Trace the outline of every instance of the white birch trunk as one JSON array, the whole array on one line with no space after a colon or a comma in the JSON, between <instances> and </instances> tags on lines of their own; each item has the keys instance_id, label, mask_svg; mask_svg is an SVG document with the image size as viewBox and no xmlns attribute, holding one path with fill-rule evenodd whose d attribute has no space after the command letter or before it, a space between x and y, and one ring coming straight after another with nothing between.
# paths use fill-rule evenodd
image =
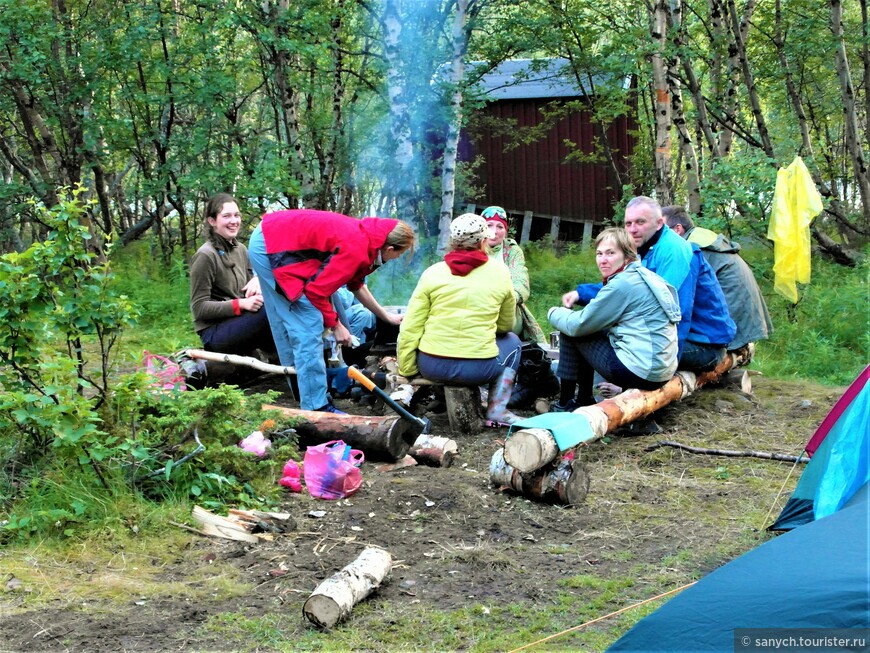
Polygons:
<instances>
[{"instance_id":1,"label":"white birch trunk","mask_svg":"<svg viewBox=\"0 0 870 653\"><path fill-rule=\"evenodd\" d=\"M437 252L442 255L446 250L449 238L449 227L453 217L453 209L455 201L455 179L459 137L462 120L462 82L465 74L464 57L467 49L466 30L468 0L457 0L452 33L453 54L449 84L452 90L450 112L450 119L448 125L442 165L442 193Z\"/></svg>"},{"instance_id":2,"label":"white birch trunk","mask_svg":"<svg viewBox=\"0 0 870 653\"><path fill-rule=\"evenodd\" d=\"M655 126L655 146L654 159L655 163L657 199L662 206L671 204L672 190L671 123L671 104L665 55L668 11L665 0L656 0L651 17L651 37L656 46L652 59Z\"/></svg>"},{"instance_id":3,"label":"white birch trunk","mask_svg":"<svg viewBox=\"0 0 870 653\"><path fill-rule=\"evenodd\" d=\"M415 152L411 135L410 104L405 91L401 45L403 0L386 0L384 12L384 50L387 63L386 84L389 101L390 131L394 147L394 174L387 190L395 202L398 217L415 227L412 192L414 185L413 165Z\"/></svg>"},{"instance_id":4,"label":"white birch trunk","mask_svg":"<svg viewBox=\"0 0 870 653\"><path fill-rule=\"evenodd\" d=\"M354 561L329 578L320 583L303 605L303 614L312 623L321 628L331 628L350 614L354 606L368 596L373 590L377 588L392 569L392 557L386 550L376 547L367 547Z\"/></svg>"},{"instance_id":5,"label":"white birch trunk","mask_svg":"<svg viewBox=\"0 0 870 653\"><path fill-rule=\"evenodd\" d=\"M842 20L842 5L840 0L830 0L831 11L832 29L836 43L835 60L840 86L840 91L844 109L844 119L846 130L846 143L852 164L853 171L861 196L863 208L864 225L870 225L870 175L868 175L867 160L860 143L859 131L854 87L852 83L848 58L845 45Z\"/></svg>"}]
</instances>

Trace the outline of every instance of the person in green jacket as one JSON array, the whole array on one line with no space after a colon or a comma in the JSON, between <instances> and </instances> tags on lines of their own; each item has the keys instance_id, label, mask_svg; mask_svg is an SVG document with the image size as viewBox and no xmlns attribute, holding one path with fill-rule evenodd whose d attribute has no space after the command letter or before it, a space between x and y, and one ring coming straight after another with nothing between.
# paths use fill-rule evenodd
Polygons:
<instances>
[{"instance_id":1,"label":"person in green jacket","mask_svg":"<svg viewBox=\"0 0 870 653\"><path fill-rule=\"evenodd\" d=\"M438 383L475 386L489 384L486 417L491 425L510 425L520 418L506 409L519 363L521 344L518 336L512 332L516 305L509 271L500 261L490 260L486 252L488 231L485 220L480 216L468 213L454 219L450 227L449 251L442 260L424 271L411 297L400 328L397 346L398 370L401 375L411 377L418 375Z\"/></svg>"},{"instance_id":2,"label":"person in green jacket","mask_svg":"<svg viewBox=\"0 0 870 653\"><path fill-rule=\"evenodd\" d=\"M529 273L525 263L524 253L516 240L507 237L508 233L507 213L501 206L491 206L484 209L480 215L485 219L490 233L487 240L489 258L503 261L510 273L516 304L514 323L511 330L519 336L523 342L543 343L545 339L544 333L526 304L530 295Z\"/></svg>"},{"instance_id":3,"label":"person in green jacket","mask_svg":"<svg viewBox=\"0 0 870 653\"><path fill-rule=\"evenodd\" d=\"M609 228L601 232L596 241L596 263L602 276L604 286L579 312L565 307L552 307L547 314L550 324L561 332L559 361L557 373L561 381L560 400L551 407L552 412L566 412L595 403L593 392L594 373L598 372L607 381L624 388L657 389L672 378L677 368L677 323L682 319L676 290L655 273L641 266L634 241L624 228Z\"/></svg>"}]
</instances>

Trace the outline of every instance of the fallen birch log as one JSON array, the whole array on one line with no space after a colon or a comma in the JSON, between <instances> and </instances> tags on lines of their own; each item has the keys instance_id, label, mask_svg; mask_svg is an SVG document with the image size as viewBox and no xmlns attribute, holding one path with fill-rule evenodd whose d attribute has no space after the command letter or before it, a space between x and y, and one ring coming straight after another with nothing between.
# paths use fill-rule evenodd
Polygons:
<instances>
[{"instance_id":1,"label":"fallen birch log","mask_svg":"<svg viewBox=\"0 0 870 653\"><path fill-rule=\"evenodd\" d=\"M413 428L407 421L397 416L375 416L341 415L327 412L300 410L267 404L262 406L262 410L277 410L298 421L294 427L300 438L300 447L317 444L339 439L364 452L368 460L398 461L407 455L415 437Z\"/></svg>"},{"instance_id":2,"label":"fallen birch log","mask_svg":"<svg viewBox=\"0 0 870 653\"><path fill-rule=\"evenodd\" d=\"M330 628L348 616L354 606L376 589L392 569L392 557L386 550L376 547L367 547L354 561L329 578L320 583L303 605L303 615L314 625L321 628Z\"/></svg>"},{"instance_id":3,"label":"fallen birch log","mask_svg":"<svg viewBox=\"0 0 870 653\"><path fill-rule=\"evenodd\" d=\"M267 373L273 373L287 375L295 375L296 371L295 367L288 367L266 363L258 359L251 357L207 351L196 349L188 349L184 351L189 358L229 364L245 366Z\"/></svg>"},{"instance_id":4,"label":"fallen birch log","mask_svg":"<svg viewBox=\"0 0 870 653\"><path fill-rule=\"evenodd\" d=\"M557 458L561 452L596 440L620 427L640 419L673 402L683 399L704 385L714 382L734 368L745 365L751 360L752 352L748 346L736 352L729 352L715 370L699 375L690 372L680 371L666 384L657 390L645 391L630 389L614 397L593 405L581 407L571 413L576 419L580 441L565 449L560 449L551 433L545 429L534 429L545 433L528 434L524 428L514 431L505 444L505 460L524 474L540 468ZM545 442L552 439L552 444Z\"/></svg>"},{"instance_id":5,"label":"fallen birch log","mask_svg":"<svg viewBox=\"0 0 870 653\"><path fill-rule=\"evenodd\" d=\"M498 487L505 487L522 494L527 498L560 504L573 505L581 503L588 494L590 481L588 473L584 465L575 459L563 459L557 463L553 462L530 473L524 474L504 461L504 449L498 449L491 459L490 468L491 483Z\"/></svg>"},{"instance_id":6,"label":"fallen birch log","mask_svg":"<svg viewBox=\"0 0 870 653\"><path fill-rule=\"evenodd\" d=\"M456 442L449 438L424 433L419 436L410 448L409 453L418 462L431 466L442 467L449 468L458 454L458 447Z\"/></svg>"},{"instance_id":7,"label":"fallen birch log","mask_svg":"<svg viewBox=\"0 0 870 653\"><path fill-rule=\"evenodd\" d=\"M751 457L796 463L805 463L809 461L807 457L776 453L753 451L742 451L717 449L696 447L682 444L670 441L659 441L645 448L644 451L650 452L662 447L671 447L697 454L726 456L727 457Z\"/></svg>"}]
</instances>

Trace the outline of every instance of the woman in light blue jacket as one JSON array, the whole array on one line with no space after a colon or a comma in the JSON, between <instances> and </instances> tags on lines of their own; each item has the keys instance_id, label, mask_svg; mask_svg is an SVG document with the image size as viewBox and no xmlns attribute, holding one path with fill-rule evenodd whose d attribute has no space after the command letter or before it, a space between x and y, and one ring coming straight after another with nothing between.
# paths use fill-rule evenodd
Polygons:
<instances>
[{"instance_id":1,"label":"woman in light blue jacket","mask_svg":"<svg viewBox=\"0 0 870 653\"><path fill-rule=\"evenodd\" d=\"M677 324L681 317L676 291L660 277L640 265L634 241L622 227L603 230L596 240L596 263L602 275L604 287L582 310L574 311L565 307L552 307L548 313L549 322L562 333L560 340L560 356L557 374L561 381L560 400L551 407L553 411L570 411L580 406L593 405L593 378L595 370L608 381L623 388L656 389L671 379L677 368ZM579 396L575 397L579 384Z\"/></svg>"}]
</instances>

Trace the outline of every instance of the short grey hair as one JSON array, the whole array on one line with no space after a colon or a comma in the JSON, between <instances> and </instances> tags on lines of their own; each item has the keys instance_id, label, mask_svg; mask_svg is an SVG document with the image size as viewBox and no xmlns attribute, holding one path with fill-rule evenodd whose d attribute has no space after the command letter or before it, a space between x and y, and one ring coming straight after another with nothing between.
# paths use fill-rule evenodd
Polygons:
<instances>
[{"instance_id":1,"label":"short grey hair","mask_svg":"<svg viewBox=\"0 0 870 653\"><path fill-rule=\"evenodd\" d=\"M655 200L649 197L640 195L633 198L626 204L626 210L631 208L643 206L653 213L655 218L662 217L662 212L660 204Z\"/></svg>"}]
</instances>

